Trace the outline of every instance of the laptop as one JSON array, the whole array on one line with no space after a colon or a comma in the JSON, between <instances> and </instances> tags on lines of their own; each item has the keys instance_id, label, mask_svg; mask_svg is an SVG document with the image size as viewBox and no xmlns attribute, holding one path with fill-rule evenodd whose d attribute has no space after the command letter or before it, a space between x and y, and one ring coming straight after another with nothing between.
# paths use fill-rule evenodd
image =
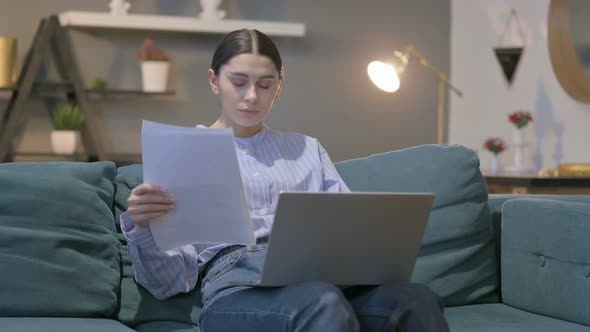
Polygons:
<instances>
[{"instance_id":1,"label":"laptop","mask_svg":"<svg viewBox=\"0 0 590 332\"><path fill-rule=\"evenodd\" d=\"M434 194L430 193L397 193L375 192L334 193L320 192L285 192L280 194L262 273L260 280L248 281L235 281L233 285L265 286L274 287L309 281L325 281L339 286L360 285L376 285L392 281L410 281L432 206Z\"/></svg>"}]
</instances>

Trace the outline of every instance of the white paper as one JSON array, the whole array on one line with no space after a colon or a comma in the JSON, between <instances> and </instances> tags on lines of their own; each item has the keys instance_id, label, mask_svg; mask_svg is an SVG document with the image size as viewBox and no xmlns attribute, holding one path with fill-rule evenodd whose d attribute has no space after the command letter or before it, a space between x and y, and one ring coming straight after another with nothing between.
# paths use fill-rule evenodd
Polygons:
<instances>
[{"instance_id":1,"label":"white paper","mask_svg":"<svg viewBox=\"0 0 590 332\"><path fill-rule=\"evenodd\" d=\"M236 154L233 134L231 129L222 129L187 127L167 125L144 120L142 130L142 153L144 182L158 185L169 191L175 199L175 209L150 223L151 231L158 248L168 250L189 244L206 243L255 244L254 232L247 205L240 170Z\"/></svg>"}]
</instances>

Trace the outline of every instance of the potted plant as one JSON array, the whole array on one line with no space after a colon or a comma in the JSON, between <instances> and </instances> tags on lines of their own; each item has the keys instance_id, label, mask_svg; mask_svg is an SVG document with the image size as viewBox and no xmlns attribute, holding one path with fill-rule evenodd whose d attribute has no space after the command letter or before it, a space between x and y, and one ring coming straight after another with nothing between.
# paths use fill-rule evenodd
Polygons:
<instances>
[{"instance_id":1,"label":"potted plant","mask_svg":"<svg viewBox=\"0 0 590 332\"><path fill-rule=\"evenodd\" d=\"M97 91L103 91L107 89L108 85L105 79L101 77L97 77L91 81L90 86L91 89Z\"/></svg>"},{"instance_id":2,"label":"potted plant","mask_svg":"<svg viewBox=\"0 0 590 332\"><path fill-rule=\"evenodd\" d=\"M533 121L533 118L530 112L524 111L515 111L508 116L509 122L514 125L513 136L514 165L507 168L507 170L517 172L527 172L532 170L525 164L525 157L528 144L527 141L525 130L529 123Z\"/></svg>"},{"instance_id":3,"label":"potted plant","mask_svg":"<svg viewBox=\"0 0 590 332\"><path fill-rule=\"evenodd\" d=\"M497 137L493 137L485 140L483 147L488 151L492 153L488 170L492 173L497 173L500 169L500 165L498 155L506 150L506 145L502 139Z\"/></svg>"},{"instance_id":4,"label":"potted plant","mask_svg":"<svg viewBox=\"0 0 590 332\"><path fill-rule=\"evenodd\" d=\"M79 106L73 103L68 102L58 105L52 116L54 129L51 134L51 141L52 147L55 153L64 155L69 154L74 154L80 138L79 131L85 120L84 116L80 110Z\"/></svg>"},{"instance_id":5,"label":"potted plant","mask_svg":"<svg viewBox=\"0 0 590 332\"><path fill-rule=\"evenodd\" d=\"M509 114L509 122L513 124L516 130L514 132L513 139L515 144L523 144L525 139L524 135L524 128L526 128L529 123L533 121L532 116L530 112L522 111L517 111Z\"/></svg>"},{"instance_id":6,"label":"potted plant","mask_svg":"<svg viewBox=\"0 0 590 332\"><path fill-rule=\"evenodd\" d=\"M517 130L523 128L527 126L529 122L532 122L533 120L532 116L530 112L522 111L517 111L509 115L509 121L516 126Z\"/></svg>"},{"instance_id":7,"label":"potted plant","mask_svg":"<svg viewBox=\"0 0 590 332\"><path fill-rule=\"evenodd\" d=\"M141 61L141 67L143 91L150 92L162 92L166 90L169 68L169 59L167 55L156 47L155 46L153 40L149 38L145 38L141 47L136 51L136 55Z\"/></svg>"}]
</instances>

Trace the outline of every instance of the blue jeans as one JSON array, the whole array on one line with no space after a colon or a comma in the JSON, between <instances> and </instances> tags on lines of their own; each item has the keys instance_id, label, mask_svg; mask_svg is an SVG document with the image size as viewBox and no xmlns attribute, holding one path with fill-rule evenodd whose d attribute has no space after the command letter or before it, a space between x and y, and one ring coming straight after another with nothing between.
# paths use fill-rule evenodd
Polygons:
<instances>
[{"instance_id":1,"label":"blue jeans","mask_svg":"<svg viewBox=\"0 0 590 332\"><path fill-rule=\"evenodd\" d=\"M324 332L369 331L449 331L438 297L425 286L411 283L389 283L378 286L356 286L342 289L326 282L308 282L290 285L285 287L250 287L229 285L230 281L259 280L266 252L266 243L247 247L235 246L217 255L209 264L203 276L202 291L204 306L199 318L200 327L203 332L239 331L243 332L252 331L320 331Z\"/></svg>"}]
</instances>

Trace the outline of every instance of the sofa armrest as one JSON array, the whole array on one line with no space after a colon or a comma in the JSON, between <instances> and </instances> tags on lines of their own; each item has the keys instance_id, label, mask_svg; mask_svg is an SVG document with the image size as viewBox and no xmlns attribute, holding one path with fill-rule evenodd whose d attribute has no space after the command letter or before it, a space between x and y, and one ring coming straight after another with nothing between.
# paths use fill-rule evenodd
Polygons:
<instances>
[{"instance_id":1,"label":"sofa armrest","mask_svg":"<svg viewBox=\"0 0 590 332\"><path fill-rule=\"evenodd\" d=\"M506 201L514 199L521 199L525 198L550 200L565 201L577 202L590 204L590 195L528 195L506 194L490 194L488 197L488 204L493 214L496 213L501 217L501 212L502 206Z\"/></svg>"},{"instance_id":2,"label":"sofa armrest","mask_svg":"<svg viewBox=\"0 0 590 332\"><path fill-rule=\"evenodd\" d=\"M505 304L531 312L590 326L590 251L590 204L569 201L532 198L507 200L502 207L502 225L501 264L502 296Z\"/></svg>"}]
</instances>

